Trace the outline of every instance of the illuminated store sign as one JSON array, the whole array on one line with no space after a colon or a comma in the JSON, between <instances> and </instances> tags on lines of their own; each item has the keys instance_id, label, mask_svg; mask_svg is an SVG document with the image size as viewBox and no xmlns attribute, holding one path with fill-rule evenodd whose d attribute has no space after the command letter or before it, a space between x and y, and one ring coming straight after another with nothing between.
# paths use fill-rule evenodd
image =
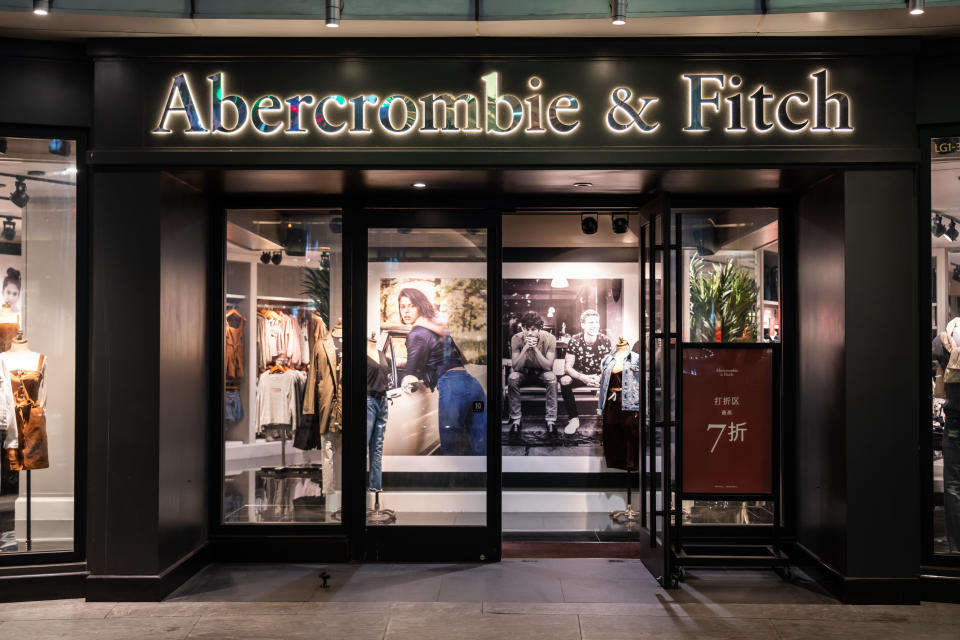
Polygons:
<instances>
[{"instance_id":1,"label":"illuminated store sign","mask_svg":"<svg viewBox=\"0 0 960 640\"><path fill-rule=\"evenodd\" d=\"M786 133L816 132L845 133L854 131L851 97L831 87L827 68L811 72L794 90L778 93L738 75L719 72L683 73L678 80L683 86L687 104L669 104L656 95L624 85L610 88L603 112L588 113L581 98L570 93L545 93L542 79L534 75L526 80L526 96L502 93L500 72L483 74L477 92L437 92L415 97L399 94L385 96L369 93L348 96L339 94L262 95L253 99L229 93L227 74L219 72L204 78L209 99L203 103L186 72L174 76L152 135L183 133L194 136L238 134L250 129L260 135L298 136L316 134L327 136L361 136L375 131L398 136L415 134L514 135L567 135L575 133L587 117L599 119L614 134L654 135L662 130L665 110L683 110L684 134L695 134L718 130L731 135L746 133L762 134L775 129Z\"/></svg>"}]
</instances>

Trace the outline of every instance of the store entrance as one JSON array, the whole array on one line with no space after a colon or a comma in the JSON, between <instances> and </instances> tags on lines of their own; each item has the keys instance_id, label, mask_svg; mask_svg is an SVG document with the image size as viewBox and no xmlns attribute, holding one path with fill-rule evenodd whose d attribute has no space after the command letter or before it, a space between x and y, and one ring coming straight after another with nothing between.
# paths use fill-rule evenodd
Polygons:
<instances>
[{"instance_id":1,"label":"store entrance","mask_svg":"<svg viewBox=\"0 0 960 640\"><path fill-rule=\"evenodd\" d=\"M664 486L674 486L662 458L676 440L676 414L664 419L665 402L679 387L678 342L778 343L788 302L781 296L780 215L823 171L750 170L596 171L523 170L503 171L233 171L225 173L225 325L224 484L217 489L216 533L270 538L294 535L345 542L349 557L373 560L495 560L504 555L646 557L663 528ZM695 536L764 538L773 524L773 506L752 494L723 500L681 499L670 493L674 522ZM684 212L683 237L652 237L650 206L656 192L671 194L671 212ZM745 298L729 319L708 299L722 272L740 282ZM675 260L651 258L667 244ZM288 391L290 402L277 404L266 400ZM240 330L245 340L239 351L231 340Z\"/></svg>"}]
</instances>

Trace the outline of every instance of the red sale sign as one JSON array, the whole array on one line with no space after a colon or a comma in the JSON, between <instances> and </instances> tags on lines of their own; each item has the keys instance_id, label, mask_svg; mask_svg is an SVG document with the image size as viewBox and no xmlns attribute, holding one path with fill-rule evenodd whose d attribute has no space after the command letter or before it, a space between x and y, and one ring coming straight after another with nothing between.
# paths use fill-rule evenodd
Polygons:
<instances>
[{"instance_id":1,"label":"red sale sign","mask_svg":"<svg viewBox=\"0 0 960 640\"><path fill-rule=\"evenodd\" d=\"M682 488L684 493L721 494L768 494L772 492L773 420L772 391L773 369L773 348L713 348L705 346L683 348L682 403Z\"/></svg>"}]
</instances>

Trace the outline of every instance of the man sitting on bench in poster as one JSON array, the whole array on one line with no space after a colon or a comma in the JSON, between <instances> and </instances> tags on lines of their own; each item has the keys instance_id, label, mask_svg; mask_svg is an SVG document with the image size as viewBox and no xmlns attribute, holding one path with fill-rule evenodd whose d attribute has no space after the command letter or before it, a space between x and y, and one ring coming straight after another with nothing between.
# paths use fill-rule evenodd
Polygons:
<instances>
[{"instance_id":1,"label":"man sitting on bench in poster","mask_svg":"<svg viewBox=\"0 0 960 640\"><path fill-rule=\"evenodd\" d=\"M612 351L613 347L609 338L600 332L600 318L597 311L588 308L581 315L580 321L582 332L572 337L565 355L565 374L561 379L561 391L569 420L564 429L565 434L572 435L580 428L579 416L573 389L580 387L599 388L602 359Z\"/></svg>"},{"instance_id":2,"label":"man sitting on bench in poster","mask_svg":"<svg viewBox=\"0 0 960 640\"><path fill-rule=\"evenodd\" d=\"M519 320L521 331L511 337L511 372L508 377L508 400L511 424L509 438L513 440L518 440L522 416L520 386L532 384L545 387L545 415L548 437L556 437L555 426L557 415L557 379L552 369L556 355L556 337L543 329L544 322L536 312L528 311Z\"/></svg>"}]
</instances>

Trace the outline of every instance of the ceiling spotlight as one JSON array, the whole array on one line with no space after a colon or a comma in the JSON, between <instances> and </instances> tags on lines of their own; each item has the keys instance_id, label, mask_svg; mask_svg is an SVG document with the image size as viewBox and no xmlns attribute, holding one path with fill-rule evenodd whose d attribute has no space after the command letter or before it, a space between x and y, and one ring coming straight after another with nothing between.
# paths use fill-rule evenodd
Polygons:
<instances>
[{"instance_id":1,"label":"ceiling spotlight","mask_svg":"<svg viewBox=\"0 0 960 640\"><path fill-rule=\"evenodd\" d=\"M282 253L281 251L277 251L275 252L274 252L270 261L275 265L279 265L281 263L282 259Z\"/></svg>"},{"instance_id":2,"label":"ceiling spotlight","mask_svg":"<svg viewBox=\"0 0 960 640\"><path fill-rule=\"evenodd\" d=\"M909 13L913 15L921 15L924 13L925 5L925 0L908 0Z\"/></svg>"},{"instance_id":3,"label":"ceiling spotlight","mask_svg":"<svg viewBox=\"0 0 960 640\"><path fill-rule=\"evenodd\" d=\"M956 241L960 234L960 230L957 229L955 221L951 221L950 225L946 232L947 237L952 241Z\"/></svg>"},{"instance_id":4,"label":"ceiling spotlight","mask_svg":"<svg viewBox=\"0 0 960 640\"><path fill-rule=\"evenodd\" d=\"M6 138L0 138L0 154L6 154L8 146L8 142Z\"/></svg>"},{"instance_id":5,"label":"ceiling spotlight","mask_svg":"<svg viewBox=\"0 0 960 640\"><path fill-rule=\"evenodd\" d=\"M271 254L267 251L263 251L260 257L260 261L264 264L269 264L271 259Z\"/></svg>"},{"instance_id":6,"label":"ceiling spotlight","mask_svg":"<svg viewBox=\"0 0 960 640\"><path fill-rule=\"evenodd\" d=\"M592 182L584 181L582 182L574 182L571 186L583 188L594 186Z\"/></svg>"},{"instance_id":7,"label":"ceiling spotlight","mask_svg":"<svg viewBox=\"0 0 960 640\"><path fill-rule=\"evenodd\" d=\"M26 192L26 184L23 176L17 176L15 182L15 189L9 196L11 202L21 209L25 207L29 200L29 196Z\"/></svg>"},{"instance_id":8,"label":"ceiling spotlight","mask_svg":"<svg viewBox=\"0 0 960 640\"><path fill-rule=\"evenodd\" d=\"M551 280L551 288L569 288L569 281L565 277L559 276L555 277ZM553 309L553 307L550 308Z\"/></svg>"},{"instance_id":9,"label":"ceiling spotlight","mask_svg":"<svg viewBox=\"0 0 960 640\"><path fill-rule=\"evenodd\" d=\"M342 217L335 217L330 220L329 226L332 233L337 234L342 234Z\"/></svg>"},{"instance_id":10,"label":"ceiling spotlight","mask_svg":"<svg viewBox=\"0 0 960 640\"><path fill-rule=\"evenodd\" d=\"M628 231L629 225L629 219L625 216L618 216L615 214L611 214L612 222L612 229L615 234L624 234Z\"/></svg>"},{"instance_id":11,"label":"ceiling spotlight","mask_svg":"<svg viewBox=\"0 0 960 640\"><path fill-rule=\"evenodd\" d=\"M704 239L704 233L696 229L693 233L696 244L696 252L699 257L710 256L715 254L714 250L705 246Z\"/></svg>"},{"instance_id":12,"label":"ceiling spotlight","mask_svg":"<svg viewBox=\"0 0 960 640\"><path fill-rule=\"evenodd\" d=\"M426 188L426 183L417 181L419 182L412 183L412 187L414 188L421 189Z\"/></svg>"},{"instance_id":13,"label":"ceiling spotlight","mask_svg":"<svg viewBox=\"0 0 960 640\"><path fill-rule=\"evenodd\" d=\"M598 214L594 212L581 213L581 228L583 233L589 235L595 234L598 229ZM588 216L596 216L594 217L583 217Z\"/></svg>"},{"instance_id":14,"label":"ceiling spotlight","mask_svg":"<svg viewBox=\"0 0 960 640\"><path fill-rule=\"evenodd\" d=\"M34 0L33 5L33 13L37 15L46 15L49 13L50 5L50 0Z\"/></svg>"},{"instance_id":15,"label":"ceiling spotlight","mask_svg":"<svg viewBox=\"0 0 960 640\"><path fill-rule=\"evenodd\" d=\"M15 223L12 218L6 217L2 224L2 231L0 231L0 237L9 242L14 240L16 231Z\"/></svg>"},{"instance_id":16,"label":"ceiling spotlight","mask_svg":"<svg viewBox=\"0 0 960 640\"><path fill-rule=\"evenodd\" d=\"M338 28L340 24L342 5L342 0L326 0L326 17L325 26L331 28Z\"/></svg>"},{"instance_id":17,"label":"ceiling spotlight","mask_svg":"<svg viewBox=\"0 0 960 640\"><path fill-rule=\"evenodd\" d=\"M610 4L612 24L617 25L624 25L626 22L626 14L627 0L611 0Z\"/></svg>"},{"instance_id":18,"label":"ceiling spotlight","mask_svg":"<svg viewBox=\"0 0 960 640\"><path fill-rule=\"evenodd\" d=\"M942 217L938 215L935 222L932 232L934 236L938 238L943 236L946 232L946 228L943 222Z\"/></svg>"}]
</instances>

